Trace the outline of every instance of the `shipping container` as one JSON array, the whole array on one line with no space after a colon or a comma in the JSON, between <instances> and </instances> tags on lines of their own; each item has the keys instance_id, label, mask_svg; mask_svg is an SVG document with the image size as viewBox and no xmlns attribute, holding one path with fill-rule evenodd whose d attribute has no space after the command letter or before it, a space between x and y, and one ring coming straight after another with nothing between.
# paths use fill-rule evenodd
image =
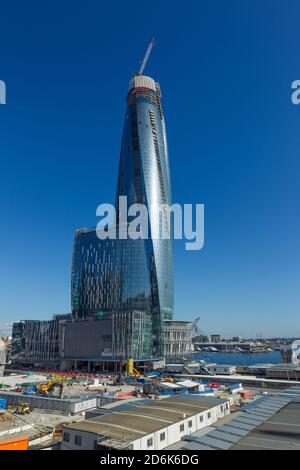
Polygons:
<instances>
[{"instance_id":1,"label":"shipping container","mask_svg":"<svg viewBox=\"0 0 300 470\"><path fill-rule=\"evenodd\" d=\"M21 437L19 438L14 438L0 441L0 451L3 450L28 450L28 437Z\"/></svg>"}]
</instances>

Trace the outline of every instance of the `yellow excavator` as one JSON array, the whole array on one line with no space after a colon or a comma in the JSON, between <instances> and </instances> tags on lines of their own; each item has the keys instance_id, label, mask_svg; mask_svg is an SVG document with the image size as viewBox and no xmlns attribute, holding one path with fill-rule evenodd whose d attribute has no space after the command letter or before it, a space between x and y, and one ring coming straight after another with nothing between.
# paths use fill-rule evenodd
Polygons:
<instances>
[{"instance_id":1,"label":"yellow excavator","mask_svg":"<svg viewBox=\"0 0 300 470\"><path fill-rule=\"evenodd\" d=\"M21 401L20 401L18 402L17 402L15 411L14 412L15 414L22 415L29 414L31 411L28 405L25 403Z\"/></svg>"},{"instance_id":2,"label":"yellow excavator","mask_svg":"<svg viewBox=\"0 0 300 470\"><path fill-rule=\"evenodd\" d=\"M63 384L65 380L65 378L59 375L57 375L53 377L46 383L42 383L37 385L37 393L41 395L49 395L54 388L58 387L59 389L59 398L61 398L63 389Z\"/></svg>"},{"instance_id":3,"label":"yellow excavator","mask_svg":"<svg viewBox=\"0 0 300 470\"><path fill-rule=\"evenodd\" d=\"M141 377L141 373L135 368L133 366L133 372L132 377L137 378Z\"/></svg>"}]
</instances>

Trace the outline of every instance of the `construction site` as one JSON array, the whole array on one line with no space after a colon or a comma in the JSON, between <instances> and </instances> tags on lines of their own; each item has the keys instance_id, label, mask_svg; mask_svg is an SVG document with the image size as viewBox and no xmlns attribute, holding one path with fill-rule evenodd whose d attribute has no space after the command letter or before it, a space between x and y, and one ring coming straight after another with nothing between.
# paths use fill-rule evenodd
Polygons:
<instances>
[{"instance_id":1,"label":"construction site","mask_svg":"<svg viewBox=\"0 0 300 470\"><path fill-rule=\"evenodd\" d=\"M193 321L174 319L173 242L171 237L99 237L96 228L82 227L75 231L72 256L71 289L71 313L55 315L50 320L22 320L13 322L11 342L0 338L0 450L158 450L211 450L277 448L300 449L300 434L298 430L300 413L300 364L233 365L191 360L195 347L206 352L225 350L228 343L215 338L215 343L200 341L199 316ZM152 37L137 73L131 78L126 96L127 104L122 138L116 198L116 206L125 198L129 205L147 203L147 209L163 207L162 216L150 217L147 225L153 235L172 225L163 217L172 200L169 158L160 84L143 73L155 42ZM118 207L114 228L121 234L124 228ZM241 351L252 351L258 347L244 342ZM237 348L240 342L230 344L230 348ZM23 314L33 314L28 307ZM189 318L189 311L184 311L185 318Z\"/></svg>"},{"instance_id":2,"label":"construction site","mask_svg":"<svg viewBox=\"0 0 300 470\"><path fill-rule=\"evenodd\" d=\"M0 379L0 450L9 448L78 450L83 449L149 449L158 450L176 445L183 441L182 446L193 447L186 435L204 436L209 430L213 432L218 425L246 409L252 404L259 403L263 397L275 397L282 394L289 387L296 387L297 382L243 374L244 370L233 366L184 360L173 362L163 360L154 362L151 367L144 367L144 362L131 359L116 361L116 370L98 371L69 370L37 368L31 369L12 369L7 364L4 375ZM136 429L131 434L127 429ZM206 440L201 436L201 442Z\"/></svg>"},{"instance_id":3,"label":"construction site","mask_svg":"<svg viewBox=\"0 0 300 470\"><path fill-rule=\"evenodd\" d=\"M237 374L230 380L225 376L219 377L213 376L209 379L200 378L200 374L188 374L168 374L164 371L148 374L141 373L136 367L133 360L128 360L123 375L93 374L57 371L47 372L7 373L0 381L0 449L60 449L64 450L97 449L149 449L158 450L181 444L182 448L194 447L188 442L198 442L201 436L202 447L206 441L205 435L224 425L224 433L228 427L229 437L224 437L226 442L234 442L238 439L230 433L242 435L235 426L248 426L249 419L244 412L254 408L262 410L260 421L268 418L272 403L284 406L291 402L290 396L292 390L299 391L299 387L284 388L284 383L280 390L262 388L258 385L247 387L237 380ZM238 424L228 424L229 416L237 417ZM253 424L260 424L256 413L253 417ZM220 446L226 446L222 439L223 434L217 434L221 437Z\"/></svg>"},{"instance_id":4,"label":"construction site","mask_svg":"<svg viewBox=\"0 0 300 470\"><path fill-rule=\"evenodd\" d=\"M86 410L95 409L99 406L113 401L117 396L120 398L130 396L135 387L130 385L116 386L116 380L109 377L99 377L95 378L85 375L67 374L69 375L40 373L30 372L26 373L14 373L1 377L0 382L0 449L10 449L21 450L38 448L50 445L55 448L61 440L62 424L73 423L83 419Z\"/></svg>"}]
</instances>

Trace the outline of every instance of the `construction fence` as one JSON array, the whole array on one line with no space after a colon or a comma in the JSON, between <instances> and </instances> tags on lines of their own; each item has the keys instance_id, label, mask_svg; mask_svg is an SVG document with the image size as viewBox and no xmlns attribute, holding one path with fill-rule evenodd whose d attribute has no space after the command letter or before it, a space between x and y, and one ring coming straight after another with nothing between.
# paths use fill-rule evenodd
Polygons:
<instances>
[{"instance_id":1,"label":"construction fence","mask_svg":"<svg viewBox=\"0 0 300 470\"><path fill-rule=\"evenodd\" d=\"M34 410L44 410L47 412L58 412L58 414L71 415L77 414L82 412L97 407L97 398L95 398L84 400L64 400L57 398L42 397L33 395L25 396L18 393L2 392L0 394L0 398L3 398L7 400L7 405L15 406L21 401L25 401L30 408Z\"/></svg>"}]
</instances>

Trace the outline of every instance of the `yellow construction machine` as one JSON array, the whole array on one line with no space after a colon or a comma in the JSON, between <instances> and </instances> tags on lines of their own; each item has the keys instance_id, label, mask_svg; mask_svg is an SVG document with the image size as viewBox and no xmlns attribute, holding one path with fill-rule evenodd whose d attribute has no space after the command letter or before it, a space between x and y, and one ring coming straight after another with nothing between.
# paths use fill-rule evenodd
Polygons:
<instances>
[{"instance_id":1,"label":"yellow construction machine","mask_svg":"<svg viewBox=\"0 0 300 470\"><path fill-rule=\"evenodd\" d=\"M132 358L131 358L127 360L126 368L127 376L134 377L132 378L137 378L141 377L141 373L134 367L134 362Z\"/></svg>"},{"instance_id":2,"label":"yellow construction machine","mask_svg":"<svg viewBox=\"0 0 300 470\"><path fill-rule=\"evenodd\" d=\"M17 403L16 408L14 412L15 414L22 415L29 414L31 411L28 405L25 403L21 401L20 401L18 402Z\"/></svg>"},{"instance_id":3,"label":"yellow construction machine","mask_svg":"<svg viewBox=\"0 0 300 470\"><path fill-rule=\"evenodd\" d=\"M53 377L46 383L41 383L37 385L37 393L41 395L49 395L54 388L59 387L60 392L59 393L59 397L63 396L62 395L63 388L63 384L65 380L65 378L59 375L57 375Z\"/></svg>"},{"instance_id":4,"label":"yellow construction machine","mask_svg":"<svg viewBox=\"0 0 300 470\"><path fill-rule=\"evenodd\" d=\"M175 380L171 377L166 377L165 379L164 377L164 382L173 383L174 381Z\"/></svg>"}]
</instances>

